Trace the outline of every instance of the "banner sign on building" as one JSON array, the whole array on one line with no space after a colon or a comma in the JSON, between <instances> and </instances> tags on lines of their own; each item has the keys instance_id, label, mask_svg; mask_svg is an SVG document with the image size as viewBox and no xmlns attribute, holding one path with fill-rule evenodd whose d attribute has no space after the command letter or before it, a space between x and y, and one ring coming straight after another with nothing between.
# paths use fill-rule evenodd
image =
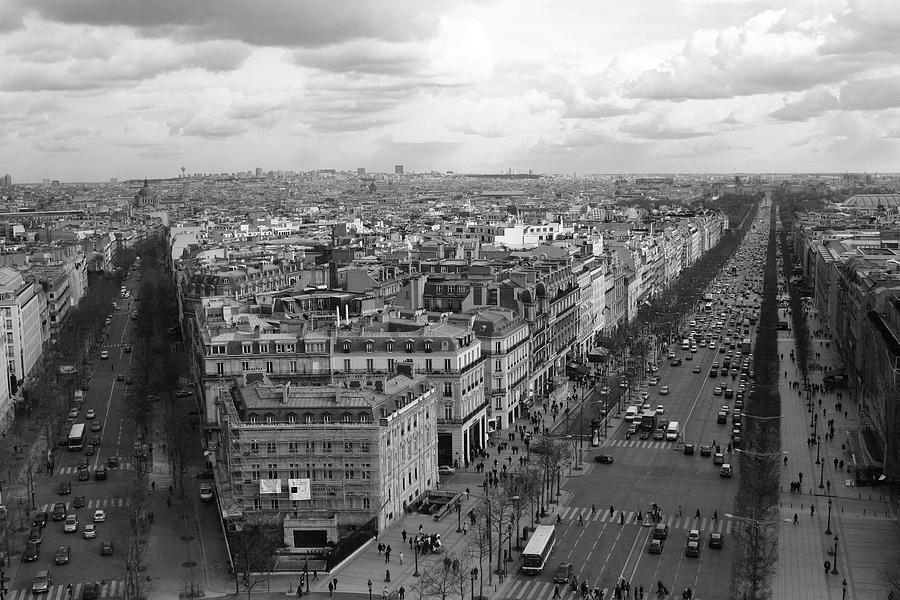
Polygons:
<instances>
[{"instance_id":1,"label":"banner sign on building","mask_svg":"<svg viewBox=\"0 0 900 600\"><path fill-rule=\"evenodd\" d=\"M281 479L260 479L260 494L276 494L281 493Z\"/></svg>"},{"instance_id":2,"label":"banner sign on building","mask_svg":"<svg viewBox=\"0 0 900 600\"><path fill-rule=\"evenodd\" d=\"M289 479L288 482L290 500L294 501L301 500L311 500L311 492L310 479Z\"/></svg>"}]
</instances>

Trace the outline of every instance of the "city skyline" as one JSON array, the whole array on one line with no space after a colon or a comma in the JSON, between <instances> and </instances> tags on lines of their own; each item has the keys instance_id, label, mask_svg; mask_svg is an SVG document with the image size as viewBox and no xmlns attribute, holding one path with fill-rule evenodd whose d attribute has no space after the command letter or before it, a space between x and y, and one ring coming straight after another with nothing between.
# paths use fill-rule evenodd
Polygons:
<instances>
[{"instance_id":1,"label":"city skyline","mask_svg":"<svg viewBox=\"0 0 900 600\"><path fill-rule=\"evenodd\" d=\"M683 0L606 6L590 2L458 2L441 6L398 0L371 2L198 2L165 6L128 0L121 2L12 1L2 8L0 52L5 67L0 79L0 106L7 121L0 134L0 171L21 182L177 177L183 164L189 173L246 171L262 165L267 170L356 169L390 173L401 163L407 171L582 173L895 171L900 130L899 7L886 1L833 0L824 2Z\"/></svg>"}]
</instances>

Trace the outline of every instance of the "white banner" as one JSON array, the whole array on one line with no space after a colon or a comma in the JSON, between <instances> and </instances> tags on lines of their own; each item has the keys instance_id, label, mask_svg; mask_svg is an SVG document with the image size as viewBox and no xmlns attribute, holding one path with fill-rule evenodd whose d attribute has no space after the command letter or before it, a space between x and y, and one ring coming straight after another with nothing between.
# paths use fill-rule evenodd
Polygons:
<instances>
[{"instance_id":1,"label":"white banner","mask_svg":"<svg viewBox=\"0 0 900 600\"><path fill-rule=\"evenodd\" d=\"M276 494L281 493L281 479L260 479L260 494Z\"/></svg>"},{"instance_id":2,"label":"white banner","mask_svg":"<svg viewBox=\"0 0 900 600\"><path fill-rule=\"evenodd\" d=\"M288 481L290 500L294 501L299 500L310 500L311 496L311 492L310 479L289 479Z\"/></svg>"}]
</instances>

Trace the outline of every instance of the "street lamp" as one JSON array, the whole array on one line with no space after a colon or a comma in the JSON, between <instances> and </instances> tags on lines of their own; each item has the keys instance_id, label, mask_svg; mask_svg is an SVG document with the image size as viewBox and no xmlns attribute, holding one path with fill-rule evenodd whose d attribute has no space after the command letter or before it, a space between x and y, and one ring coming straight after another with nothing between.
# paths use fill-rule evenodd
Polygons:
<instances>
[{"instance_id":1,"label":"street lamp","mask_svg":"<svg viewBox=\"0 0 900 600\"><path fill-rule=\"evenodd\" d=\"M370 578L367 582L369 600L371 600L372 596L372 590L373 584Z\"/></svg>"},{"instance_id":2,"label":"street lamp","mask_svg":"<svg viewBox=\"0 0 900 600\"><path fill-rule=\"evenodd\" d=\"M838 545L839 539L838 535L834 535L834 560L832 569L830 574L838 574L837 566L838 554Z\"/></svg>"},{"instance_id":3,"label":"street lamp","mask_svg":"<svg viewBox=\"0 0 900 600\"><path fill-rule=\"evenodd\" d=\"M461 522L461 498L457 501L456 506L456 510L458 519L456 520L458 521L456 533L462 533Z\"/></svg>"},{"instance_id":4,"label":"street lamp","mask_svg":"<svg viewBox=\"0 0 900 600\"><path fill-rule=\"evenodd\" d=\"M420 543L418 539L416 539L413 544L414 550L414 558L415 564L413 576L418 578L420 575L418 568L418 561L419 547Z\"/></svg>"},{"instance_id":5,"label":"street lamp","mask_svg":"<svg viewBox=\"0 0 900 600\"><path fill-rule=\"evenodd\" d=\"M833 533L830 529L830 524L832 508L832 501L830 497L828 500L828 509L827 526L825 532L826 535L830 535Z\"/></svg>"},{"instance_id":6,"label":"street lamp","mask_svg":"<svg viewBox=\"0 0 900 600\"><path fill-rule=\"evenodd\" d=\"M470 572L471 588L471 599L474 600L474 585L478 575L478 567L473 567Z\"/></svg>"},{"instance_id":7,"label":"street lamp","mask_svg":"<svg viewBox=\"0 0 900 600\"><path fill-rule=\"evenodd\" d=\"M819 481L818 487L821 489L825 487L823 479L824 479L824 460L820 463L817 460L817 464L820 464L820 483Z\"/></svg>"}]
</instances>

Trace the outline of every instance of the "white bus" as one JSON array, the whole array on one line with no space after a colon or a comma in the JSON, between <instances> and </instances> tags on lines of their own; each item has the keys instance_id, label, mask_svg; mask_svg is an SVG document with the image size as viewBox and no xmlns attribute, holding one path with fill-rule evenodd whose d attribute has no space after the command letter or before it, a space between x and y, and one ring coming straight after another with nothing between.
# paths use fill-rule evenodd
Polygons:
<instances>
[{"instance_id":1,"label":"white bus","mask_svg":"<svg viewBox=\"0 0 900 600\"><path fill-rule=\"evenodd\" d=\"M638 419L638 407L633 405L626 407L625 420L627 423L631 423Z\"/></svg>"},{"instance_id":2,"label":"white bus","mask_svg":"<svg viewBox=\"0 0 900 600\"><path fill-rule=\"evenodd\" d=\"M671 421L668 425L666 431L666 440L671 441L677 441L679 433L679 423L676 421Z\"/></svg>"},{"instance_id":3,"label":"white bus","mask_svg":"<svg viewBox=\"0 0 900 600\"><path fill-rule=\"evenodd\" d=\"M554 547L556 539L555 530L555 526L551 525L539 525L535 529L527 545L522 554L522 573L528 575L537 575L541 573Z\"/></svg>"},{"instance_id":4,"label":"white bus","mask_svg":"<svg viewBox=\"0 0 900 600\"><path fill-rule=\"evenodd\" d=\"M84 442L85 423L79 423L77 424L73 424L68 435L68 450L74 452L83 450Z\"/></svg>"}]
</instances>

